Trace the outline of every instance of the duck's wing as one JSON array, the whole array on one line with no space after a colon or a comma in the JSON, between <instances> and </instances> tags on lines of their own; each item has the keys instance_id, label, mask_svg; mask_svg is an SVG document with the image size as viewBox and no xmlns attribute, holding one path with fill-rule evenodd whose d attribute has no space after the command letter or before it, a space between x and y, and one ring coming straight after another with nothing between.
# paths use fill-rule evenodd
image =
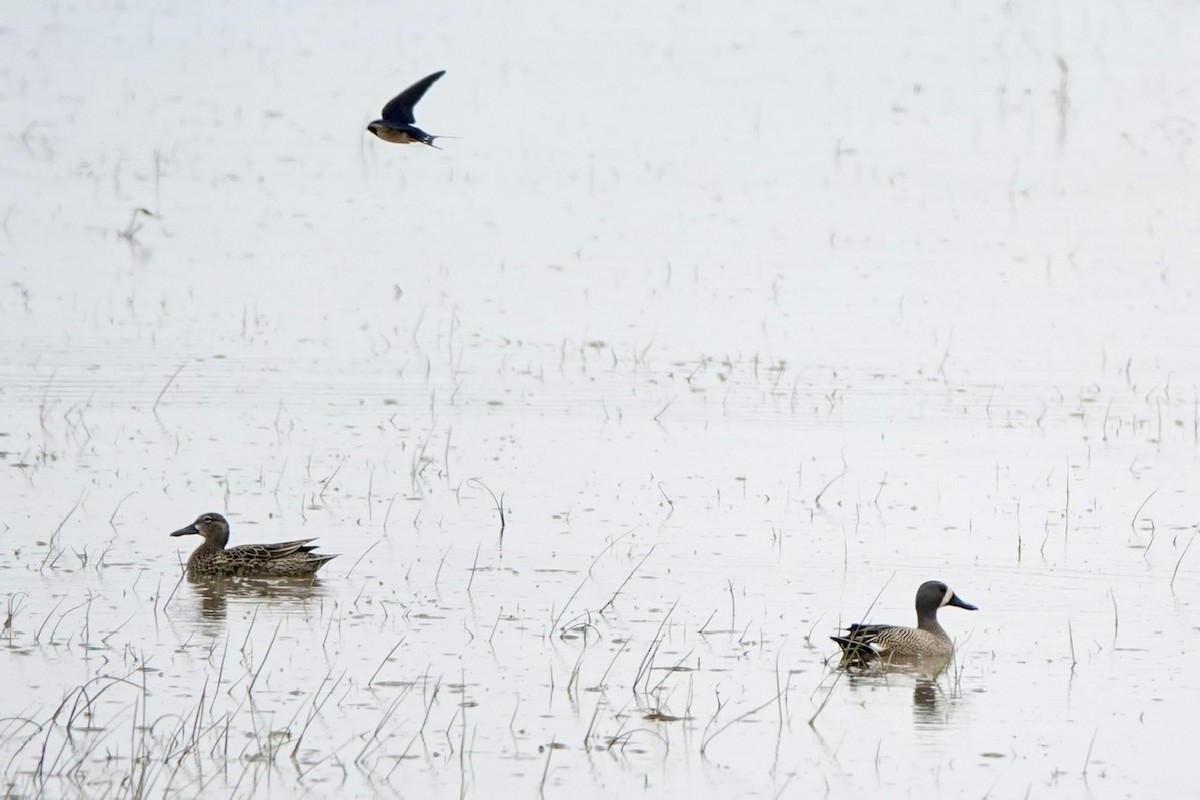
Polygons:
<instances>
[{"instance_id":1,"label":"duck's wing","mask_svg":"<svg viewBox=\"0 0 1200 800\"><path fill-rule=\"evenodd\" d=\"M877 657L886 650L886 643L879 641L884 635L894 627L890 625L853 623L848 626L844 635L830 637L842 650L844 659L849 659L855 661L869 661Z\"/></svg>"},{"instance_id":2,"label":"duck's wing","mask_svg":"<svg viewBox=\"0 0 1200 800\"><path fill-rule=\"evenodd\" d=\"M418 81L399 94L384 106L381 113L382 119L389 122L408 124L415 124L414 108L432 84L445 74L444 70L434 73Z\"/></svg>"},{"instance_id":3,"label":"duck's wing","mask_svg":"<svg viewBox=\"0 0 1200 800\"><path fill-rule=\"evenodd\" d=\"M308 544L316 539L309 538L294 541L264 544L253 544L241 545L225 550L224 553L231 558L236 560L259 561L266 561L285 557L297 553L308 553L316 548Z\"/></svg>"},{"instance_id":4,"label":"duck's wing","mask_svg":"<svg viewBox=\"0 0 1200 800\"><path fill-rule=\"evenodd\" d=\"M884 624L869 624L855 623L848 626L846 638L855 640L860 642L869 643L877 639L887 631L894 629L897 626Z\"/></svg>"}]
</instances>

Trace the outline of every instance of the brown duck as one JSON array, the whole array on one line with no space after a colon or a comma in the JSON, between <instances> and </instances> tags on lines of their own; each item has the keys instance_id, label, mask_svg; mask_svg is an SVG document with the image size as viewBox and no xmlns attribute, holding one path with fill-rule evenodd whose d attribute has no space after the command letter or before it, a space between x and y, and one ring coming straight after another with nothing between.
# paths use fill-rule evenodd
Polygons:
<instances>
[{"instance_id":1,"label":"brown duck","mask_svg":"<svg viewBox=\"0 0 1200 800\"><path fill-rule=\"evenodd\" d=\"M188 574L195 576L292 577L310 576L337 555L315 554L311 538L279 543L238 545L227 549L230 532L228 521L220 514L211 512L200 515L193 523L170 534L170 536L201 535L205 540L190 556L187 563Z\"/></svg>"}]
</instances>

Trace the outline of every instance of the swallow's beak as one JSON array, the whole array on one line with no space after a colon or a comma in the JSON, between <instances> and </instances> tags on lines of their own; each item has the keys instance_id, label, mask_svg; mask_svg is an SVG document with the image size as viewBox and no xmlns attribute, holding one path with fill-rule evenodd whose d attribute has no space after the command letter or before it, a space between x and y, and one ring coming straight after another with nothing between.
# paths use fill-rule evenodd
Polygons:
<instances>
[{"instance_id":1,"label":"swallow's beak","mask_svg":"<svg viewBox=\"0 0 1200 800\"><path fill-rule=\"evenodd\" d=\"M195 524L190 525L169 534L172 537L176 537L188 535L199 535L199 531Z\"/></svg>"}]
</instances>

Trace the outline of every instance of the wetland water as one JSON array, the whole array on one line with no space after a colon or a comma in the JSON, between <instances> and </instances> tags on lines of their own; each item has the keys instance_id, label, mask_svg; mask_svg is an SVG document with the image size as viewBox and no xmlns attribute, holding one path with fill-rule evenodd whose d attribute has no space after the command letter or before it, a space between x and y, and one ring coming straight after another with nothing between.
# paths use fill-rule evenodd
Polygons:
<instances>
[{"instance_id":1,"label":"wetland water","mask_svg":"<svg viewBox=\"0 0 1200 800\"><path fill-rule=\"evenodd\" d=\"M974 8L693 4L631 11L518 2L465 7L373 5L342 13L314 4L256 16L239 3L198 7L17 4L0 35L13 66L1 73L0 491L0 585L6 618L0 643L0 763L8 796L622 796L1136 796L1182 794L1200 685L1185 659L1197 638L1196 500L1200 389L1194 196L1198 11L1174 5L996 4ZM912 624L915 588L941 578L979 611L942 610L959 656L937 679L837 673L833 631L861 619ZM181 581L179 568L196 542L166 536L209 509L229 517L233 544L316 537L323 552L340 553L314 583ZM362 130L385 100L423 74L446 68L417 113L445 150L385 145Z\"/></svg>"}]
</instances>

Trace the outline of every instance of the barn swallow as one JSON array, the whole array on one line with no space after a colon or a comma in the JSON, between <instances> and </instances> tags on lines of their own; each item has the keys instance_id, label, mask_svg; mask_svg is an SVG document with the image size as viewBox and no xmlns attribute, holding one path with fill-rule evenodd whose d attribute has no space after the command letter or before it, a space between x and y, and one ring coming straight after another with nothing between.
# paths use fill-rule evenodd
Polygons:
<instances>
[{"instance_id":1,"label":"barn swallow","mask_svg":"<svg viewBox=\"0 0 1200 800\"><path fill-rule=\"evenodd\" d=\"M367 130L386 142L405 144L415 142L423 143L440 150L434 143L434 139L441 137L428 134L415 126L414 108L432 84L445 74L443 70L434 73L418 81L403 91L384 106L381 113L382 118L372 122L367 126Z\"/></svg>"}]
</instances>

